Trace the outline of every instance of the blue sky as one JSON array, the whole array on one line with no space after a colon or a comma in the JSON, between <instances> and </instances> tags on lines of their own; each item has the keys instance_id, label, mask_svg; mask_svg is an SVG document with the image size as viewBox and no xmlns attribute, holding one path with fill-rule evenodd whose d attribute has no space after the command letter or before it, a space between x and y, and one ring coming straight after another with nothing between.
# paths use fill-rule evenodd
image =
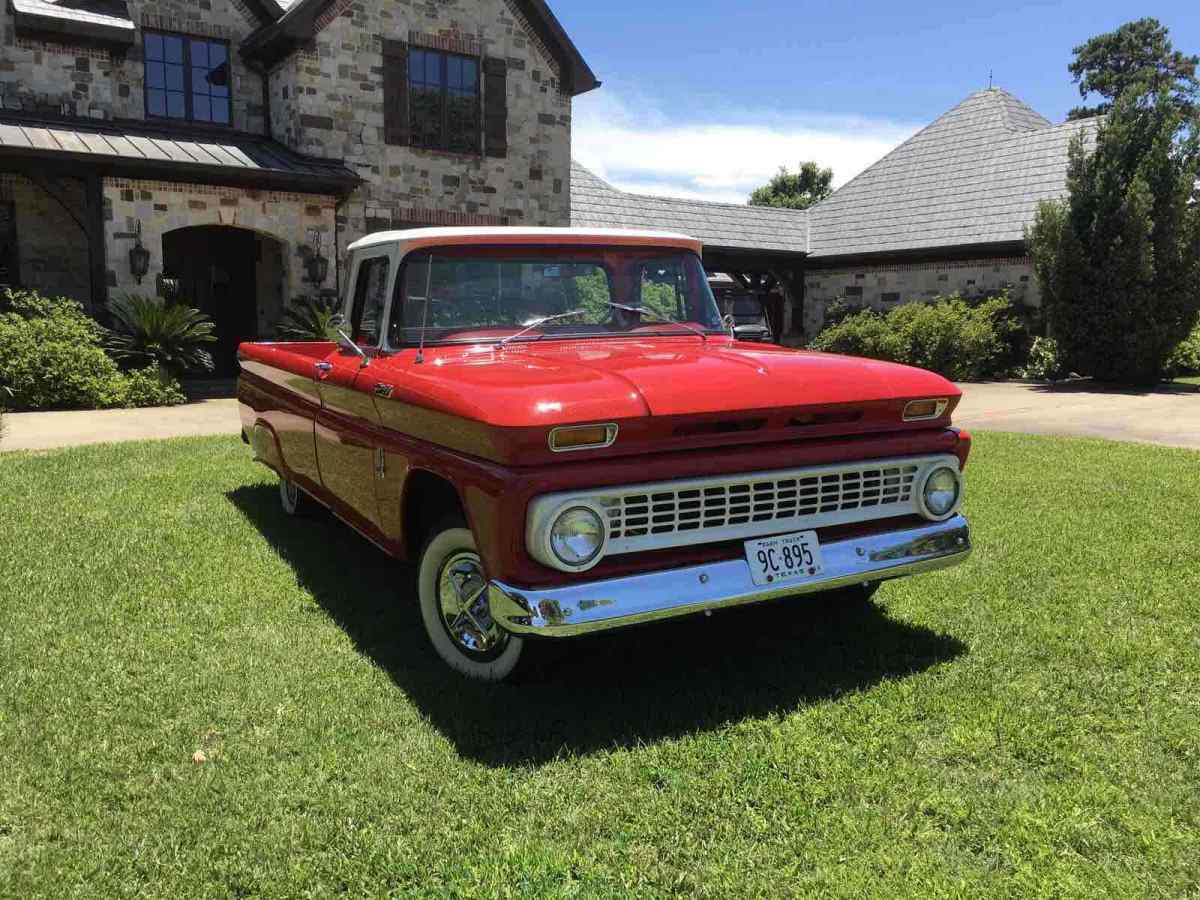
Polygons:
<instances>
[{"instance_id":1,"label":"blue sky","mask_svg":"<svg viewBox=\"0 0 1200 900\"><path fill-rule=\"evenodd\" d=\"M1066 70L1074 45L1131 19L1151 14L1168 26L1177 49L1200 54L1200 2L1180 0L1152 5L1107 2L1033 3L905 3L865 0L800 3L777 0L639 0L551 0L554 10L604 84L575 102L574 156L624 189L737 202L781 165L814 158L835 170L835 184L843 183L927 123L988 82L988 76L1055 122L1080 100Z\"/></svg>"}]
</instances>

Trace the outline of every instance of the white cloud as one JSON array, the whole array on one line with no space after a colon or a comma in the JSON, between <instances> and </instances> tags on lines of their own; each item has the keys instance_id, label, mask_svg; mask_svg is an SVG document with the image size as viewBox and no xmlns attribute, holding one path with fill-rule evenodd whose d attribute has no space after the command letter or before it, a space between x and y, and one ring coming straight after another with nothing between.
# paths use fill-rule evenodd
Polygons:
<instances>
[{"instance_id":1,"label":"white cloud","mask_svg":"<svg viewBox=\"0 0 1200 900\"><path fill-rule=\"evenodd\" d=\"M851 117L838 117L743 110L727 114L707 112L707 121L671 122L654 103L603 89L575 100L573 120L573 157L620 189L641 193L739 203L745 202L752 190L767 181L783 164L795 169L801 161L813 160L833 169L835 187L849 180L918 130L919 125Z\"/></svg>"}]
</instances>

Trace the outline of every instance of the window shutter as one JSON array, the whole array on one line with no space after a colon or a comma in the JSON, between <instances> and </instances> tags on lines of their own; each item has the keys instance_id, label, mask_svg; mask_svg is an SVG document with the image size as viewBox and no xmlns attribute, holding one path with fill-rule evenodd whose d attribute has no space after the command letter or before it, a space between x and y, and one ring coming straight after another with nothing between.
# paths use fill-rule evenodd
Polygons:
<instances>
[{"instance_id":1,"label":"window shutter","mask_svg":"<svg viewBox=\"0 0 1200 900\"><path fill-rule=\"evenodd\" d=\"M487 57L483 60L484 84L484 138L485 154L490 157L507 157L507 61L502 58Z\"/></svg>"},{"instance_id":2,"label":"window shutter","mask_svg":"<svg viewBox=\"0 0 1200 900\"><path fill-rule=\"evenodd\" d=\"M399 41L384 39L383 44L384 141L389 145L410 145L408 57L408 44Z\"/></svg>"}]
</instances>

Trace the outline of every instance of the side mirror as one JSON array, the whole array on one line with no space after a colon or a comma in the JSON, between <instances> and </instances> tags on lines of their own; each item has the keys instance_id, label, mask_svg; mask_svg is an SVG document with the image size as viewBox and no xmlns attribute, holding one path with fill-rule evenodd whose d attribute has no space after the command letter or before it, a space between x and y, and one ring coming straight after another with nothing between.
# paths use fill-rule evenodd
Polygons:
<instances>
[{"instance_id":1,"label":"side mirror","mask_svg":"<svg viewBox=\"0 0 1200 900\"><path fill-rule=\"evenodd\" d=\"M369 365L371 360L369 355L360 347L356 344L349 334L339 325L334 327L339 337L338 346L344 350L349 350L360 356L360 368L365 368Z\"/></svg>"}]
</instances>

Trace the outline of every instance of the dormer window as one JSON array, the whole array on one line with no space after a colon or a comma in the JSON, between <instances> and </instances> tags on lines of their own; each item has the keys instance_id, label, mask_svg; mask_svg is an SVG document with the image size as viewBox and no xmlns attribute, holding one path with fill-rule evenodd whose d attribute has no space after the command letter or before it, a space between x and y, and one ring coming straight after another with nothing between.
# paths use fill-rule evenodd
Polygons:
<instances>
[{"instance_id":1,"label":"dormer window","mask_svg":"<svg viewBox=\"0 0 1200 900\"><path fill-rule=\"evenodd\" d=\"M229 47L227 42L175 34L144 31L145 95L147 117L227 125L231 120Z\"/></svg>"}]
</instances>

